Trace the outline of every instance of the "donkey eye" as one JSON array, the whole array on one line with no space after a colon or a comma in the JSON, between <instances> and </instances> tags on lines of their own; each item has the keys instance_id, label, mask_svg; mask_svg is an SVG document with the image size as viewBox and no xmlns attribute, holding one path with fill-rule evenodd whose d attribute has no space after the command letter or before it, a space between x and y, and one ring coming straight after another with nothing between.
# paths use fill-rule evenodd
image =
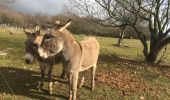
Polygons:
<instances>
[{"instance_id":1,"label":"donkey eye","mask_svg":"<svg viewBox=\"0 0 170 100\"><path fill-rule=\"evenodd\" d=\"M49 33L46 33L44 37L44 39L50 39L55 37L51 34Z\"/></svg>"}]
</instances>

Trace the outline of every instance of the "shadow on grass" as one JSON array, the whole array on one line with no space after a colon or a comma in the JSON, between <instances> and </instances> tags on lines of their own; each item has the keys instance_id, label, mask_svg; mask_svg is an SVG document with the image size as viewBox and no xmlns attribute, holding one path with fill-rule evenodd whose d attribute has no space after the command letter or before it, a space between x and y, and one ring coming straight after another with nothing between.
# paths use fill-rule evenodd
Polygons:
<instances>
[{"instance_id":1,"label":"shadow on grass","mask_svg":"<svg viewBox=\"0 0 170 100\"><path fill-rule=\"evenodd\" d=\"M0 94L4 94L4 93L6 94L16 95L14 96L18 95L28 97L34 99L40 99L47 100L56 98L56 96L54 97L49 96L48 94L43 92L39 92L37 88L37 84L40 79L39 73L34 71L26 70L17 68L9 67L1 67L0 65ZM7 85L4 79L2 78L4 77L10 86L14 93L14 94L12 92L8 86ZM61 100L63 97L62 95ZM60 96L57 97L60 98Z\"/></svg>"},{"instance_id":2,"label":"shadow on grass","mask_svg":"<svg viewBox=\"0 0 170 100\"><path fill-rule=\"evenodd\" d=\"M99 57L99 61L98 62L111 63L113 63L120 60L119 56L118 56L114 54L110 54L104 55L105 54L100 54Z\"/></svg>"},{"instance_id":3,"label":"shadow on grass","mask_svg":"<svg viewBox=\"0 0 170 100\"><path fill-rule=\"evenodd\" d=\"M92 90L91 86L88 86L84 85L80 88L84 88L88 90L92 91Z\"/></svg>"},{"instance_id":4,"label":"shadow on grass","mask_svg":"<svg viewBox=\"0 0 170 100\"><path fill-rule=\"evenodd\" d=\"M63 95L59 95L57 94L53 96L57 97L57 99L62 99L67 100L69 98Z\"/></svg>"}]
</instances>

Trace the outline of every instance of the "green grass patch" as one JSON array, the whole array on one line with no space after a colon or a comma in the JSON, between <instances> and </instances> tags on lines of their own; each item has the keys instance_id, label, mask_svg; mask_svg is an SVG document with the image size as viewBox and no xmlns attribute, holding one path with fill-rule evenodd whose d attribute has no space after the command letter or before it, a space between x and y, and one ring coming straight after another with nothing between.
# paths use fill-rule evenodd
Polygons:
<instances>
[{"instance_id":1,"label":"green grass patch","mask_svg":"<svg viewBox=\"0 0 170 100\"><path fill-rule=\"evenodd\" d=\"M83 87L79 89L77 94L78 96L78 100L139 100L143 98L146 100L168 100L170 97L170 46L168 46L165 56L163 65L159 66L155 66L146 64L143 60L144 58L142 52L142 45L139 40L131 39L124 39L124 47L118 47L114 45L118 42L116 38L102 37L96 37L99 42L101 47L97 70L96 75L96 86L94 91L90 90L91 77L90 70L85 73L85 83ZM67 99L69 90L67 82L60 82L53 86L54 90L53 95L49 96L46 92L40 91L37 90L36 85L40 78L39 64L36 62L30 65L26 65L24 61L25 52L25 46L24 44L26 37L22 30L14 30L14 34L10 34L8 29L0 29L0 70L3 75L13 90L14 94L10 91L2 76L0 76L0 99L18 100L47 99L52 99L63 100ZM54 79L61 75L62 65L60 64L54 66L53 75ZM81 40L86 36L82 35L74 35L79 40ZM45 82L44 90L47 90L48 86L47 82ZM164 51L161 51L160 55L161 57L161 53Z\"/></svg>"}]
</instances>

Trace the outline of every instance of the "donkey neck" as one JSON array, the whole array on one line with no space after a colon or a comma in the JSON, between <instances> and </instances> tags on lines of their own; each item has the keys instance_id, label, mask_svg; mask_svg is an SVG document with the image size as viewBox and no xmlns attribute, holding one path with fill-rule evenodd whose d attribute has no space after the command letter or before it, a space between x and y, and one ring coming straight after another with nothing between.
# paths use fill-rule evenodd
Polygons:
<instances>
[{"instance_id":1,"label":"donkey neck","mask_svg":"<svg viewBox=\"0 0 170 100\"><path fill-rule=\"evenodd\" d=\"M79 55L80 53L81 55L81 46L80 45L68 30L64 30L63 39L64 39L64 43L63 50L62 50L65 60L75 59L74 58L74 57Z\"/></svg>"}]
</instances>

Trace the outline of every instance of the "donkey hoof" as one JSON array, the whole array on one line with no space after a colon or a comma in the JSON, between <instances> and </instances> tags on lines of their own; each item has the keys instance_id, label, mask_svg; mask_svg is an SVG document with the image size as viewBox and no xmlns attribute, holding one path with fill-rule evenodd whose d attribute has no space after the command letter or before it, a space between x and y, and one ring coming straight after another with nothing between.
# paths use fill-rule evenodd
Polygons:
<instances>
[{"instance_id":1,"label":"donkey hoof","mask_svg":"<svg viewBox=\"0 0 170 100\"><path fill-rule=\"evenodd\" d=\"M60 76L62 79L66 79L67 78L67 74L66 73L62 73L62 75Z\"/></svg>"},{"instance_id":2,"label":"donkey hoof","mask_svg":"<svg viewBox=\"0 0 170 100\"><path fill-rule=\"evenodd\" d=\"M72 100L72 97L68 97L68 100Z\"/></svg>"},{"instance_id":3,"label":"donkey hoof","mask_svg":"<svg viewBox=\"0 0 170 100\"><path fill-rule=\"evenodd\" d=\"M94 87L93 88L92 86L91 91L94 91Z\"/></svg>"},{"instance_id":4,"label":"donkey hoof","mask_svg":"<svg viewBox=\"0 0 170 100\"><path fill-rule=\"evenodd\" d=\"M68 100L72 100L72 95L69 95Z\"/></svg>"}]
</instances>

